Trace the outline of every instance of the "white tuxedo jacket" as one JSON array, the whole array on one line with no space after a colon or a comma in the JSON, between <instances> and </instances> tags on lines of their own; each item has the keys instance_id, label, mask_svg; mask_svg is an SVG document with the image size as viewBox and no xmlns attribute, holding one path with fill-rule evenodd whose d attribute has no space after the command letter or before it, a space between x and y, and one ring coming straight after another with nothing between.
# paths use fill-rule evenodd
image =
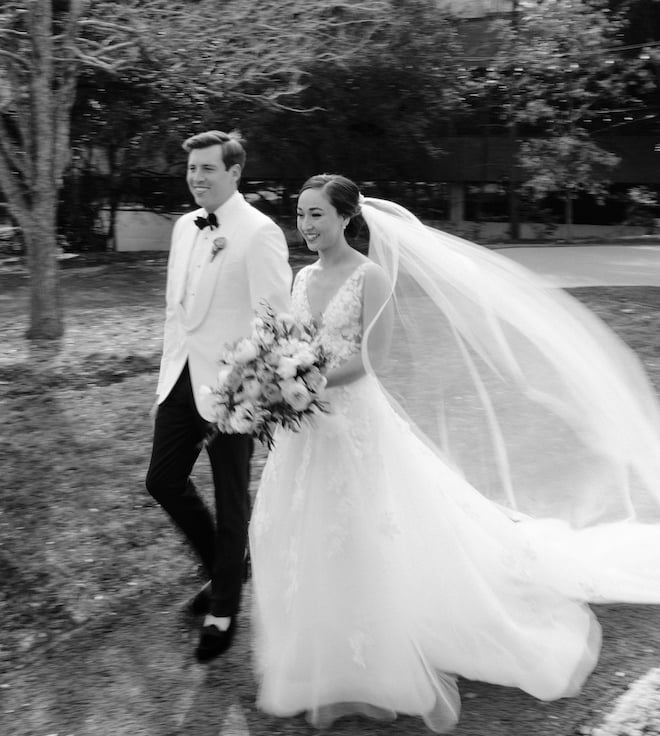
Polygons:
<instances>
[{"instance_id":1,"label":"white tuxedo jacket","mask_svg":"<svg viewBox=\"0 0 660 736\"><path fill-rule=\"evenodd\" d=\"M289 311L292 274L288 261L288 250L282 230L269 218L245 201L241 193L237 192L215 212L220 226L212 231L212 238L224 238L225 244L212 260L209 254L193 297L184 308L188 269L198 229L194 222L197 215L207 215L203 208L184 215L174 225L168 264L164 342L157 391L159 404L166 399L188 361L192 385L197 409L204 418L210 420L208 410L200 400L200 386L213 386L216 380L219 360L225 345L250 333L250 323L264 299L277 311Z\"/></svg>"}]
</instances>

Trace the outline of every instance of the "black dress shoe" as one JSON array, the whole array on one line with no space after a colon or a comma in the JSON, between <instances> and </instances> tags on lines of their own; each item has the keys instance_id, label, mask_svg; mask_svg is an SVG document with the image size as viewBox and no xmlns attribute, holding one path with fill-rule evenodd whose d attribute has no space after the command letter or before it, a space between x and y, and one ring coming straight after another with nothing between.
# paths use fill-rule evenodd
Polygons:
<instances>
[{"instance_id":1,"label":"black dress shoe","mask_svg":"<svg viewBox=\"0 0 660 736\"><path fill-rule=\"evenodd\" d=\"M209 661L225 652L230 646L234 637L235 625L235 617L232 616L228 629L223 631L213 624L202 627L201 633L198 645L195 651L195 655L198 661L203 662Z\"/></svg>"},{"instance_id":2,"label":"black dress shoe","mask_svg":"<svg viewBox=\"0 0 660 736\"><path fill-rule=\"evenodd\" d=\"M189 612L195 615L205 615L210 612L211 600L211 582L209 581L191 598L186 602L185 607Z\"/></svg>"}]
</instances>

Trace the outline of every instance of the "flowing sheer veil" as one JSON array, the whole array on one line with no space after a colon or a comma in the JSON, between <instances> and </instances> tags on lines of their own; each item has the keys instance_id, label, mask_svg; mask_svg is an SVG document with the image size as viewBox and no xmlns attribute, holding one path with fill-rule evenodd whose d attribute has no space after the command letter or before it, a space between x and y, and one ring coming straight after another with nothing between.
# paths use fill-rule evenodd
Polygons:
<instances>
[{"instance_id":1,"label":"flowing sheer veil","mask_svg":"<svg viewBox=\"0 0 660 736\"><path fill-rule=\"evenodd\" d=\"M389 360L379 366L372 360L373 323L365 328L364 359L384 387L393 404L425 441L463 474L484 495L509 510L514 518L562 519L576 529L623 521L660 523L660 412L656 394L637 357L599 318L565 292L545 286L532 272L485 248L423 225L413 214L391 202L367 197L362 203L362 213L370 232L369 257L382 266L392 285L394 322Z\"/></svg>"}]
</instances>

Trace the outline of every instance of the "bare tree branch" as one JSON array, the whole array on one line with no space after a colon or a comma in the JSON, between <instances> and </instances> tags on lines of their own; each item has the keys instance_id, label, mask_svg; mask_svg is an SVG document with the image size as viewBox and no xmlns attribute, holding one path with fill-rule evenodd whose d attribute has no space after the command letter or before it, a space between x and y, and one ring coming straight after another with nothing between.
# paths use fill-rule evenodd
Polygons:
<instances>
[{"instance_id":1,"label":"bare tree branch","mask_svg":"<svg viewBox=\"0 0 660 736\"><path fill-rule=\"evenodd\" d=\"M134 34L135 30L131 25L122 25L108 22L93 18L86 18L79 21L79 25L81 29L96 29L102 31L114 31L121 35L130 35Z\"/></svg>"},{"instance_id":2,"label":"bare tree branch","mask_svg":"<svg viewBox=\"0 0 660 736\"><path fill-rule=\"evenodd\" d=\"M34 67L34 73L30 77L31 104L33 111L33 122L30 151L35 173L35 186L42 190L48 178L48 169L51 165L48 148L52 150L52 112L50 104L54 68L52 54L51 25L52 27L51 0L35 0L35 11L29 15L28 26L30 30L30 44Z\"/></svg>"},{"instance_id":3,"label":"bare tree branch","mask_svg":"<svg viewBox=\"0 0 660 736\"><path fill-rule=\"evenodd\" d=\"M112 74L116 73L126 65L116 61L107 62L100 58L83 53L78 47L74 51L75 56L85 65L93 68L97 68Z\"/></svg>"},{"instance_id":4,"label":"bare tree branch","mask_svg":"<svg viewBox=\"0 0 660 736\"><path fill-rule=\"evenodd\" d=\"M397 17L391 10L396 0L333 0L332 4L319 0L261 0L257 5L240 0L224 0L219 11L217 0L200 0L196 3L168 0L71 0L55 3L51 0L0 0L0 111L0 186L25 234L31 277L31 335L57 336L62 328L51 315L57 315L55 243L57 192L70 155L71 112L80 71L87 67L134 80L164 95L179 95L195 106L231 96L269 107L303 112L320 109L297 104L296 99L310 81L307 71L311 65L326 62L340 65L359 54L364 43L379 44L378 33Z\"/></svg>"},{"instance_id":5,"label":"bare tree branch","mask_svg":"<svg viewBox=\"0 0 660 736\"><path fill-rule=\"evenodd\" d=\"M4 118L0 117L0 148L9 168L13 171L19 173L28 171L28 164L26 152L15 143Z\"/></svg>"},{"instance_id":6,"label":"bare tree branch","mask_svg":"<svg viewBox=\"0 0 660 736\"><path fill-rule=\"evenodd\" d=\"M22 66L28 69L30 65L28 60L21 57L19 54L8 51L4 49L0 49L0 57L5 57Z\"/></svg>"},{"instance_id":7,"label":"bare tree branch","mask_svg":"<svg viewBox=\"0 0 660 736\"><path fill-rule=\"evenodd\" d=\"M54 134L54 148L55 156L54 169L57 182L59 183L66 165L70 159L70 138L71 112L75 99L75 94L79 68L74 54L79 22L87 4L86 0L72 0L63 36L63 47L67 56L62 60L59 85L55 97Z\"/></svg>"},{"instance_id":8,"label":"bare tree branch","mask_svg":"<svg viewBox=\"0 0 660 736\"><path fill-rule=\"evenodd\" d=\"M27 40L28 36L26 32L13 29L9 28L0 28L0 37L5 36L13 37L14 38L23 40Z\"/></svg>"},{"instance_id":9,"label":"bare tree branch","mask_svg":"<svg viewBox=\"0 0 660 736\"><path fill-rule=\"evenodd\" d=\"M29 204L26 196L24 190L20 187L16 178L14 169L6 154L4 142L0 135L0 179L3 185L3 191L12 209L12 211L21 225L29 209Z\"/></svg>"},{"instance_id":10,"label":"bare tree branch","mask_svg":"<svg viewBox=\"0 0 660 736\"><path fill-rule=\"evenodd\" d=\"M128 41L116 42L112 44L106 43L100 43L88 40L86 40L81 43L90 46L95 46L99 55L103 54L112 57L116 54L117 51L128 48L135 49L135 41ZM88 50L87 54L94 56L92 52Z\"/></svg>"}]
</instances>

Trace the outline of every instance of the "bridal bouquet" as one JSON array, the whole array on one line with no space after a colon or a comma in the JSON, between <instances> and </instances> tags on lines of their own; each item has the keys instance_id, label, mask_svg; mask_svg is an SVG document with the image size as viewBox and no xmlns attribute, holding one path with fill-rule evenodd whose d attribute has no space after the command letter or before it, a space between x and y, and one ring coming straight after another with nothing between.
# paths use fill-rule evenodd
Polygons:
<instances>
[{"instance_id":1,"label":"bridal bouquet","mask_svg":"<svg viewBox=\"0 0 660 736\"><path fill-rule=\"evenodd\" d=\"M272 448L274 431L278 425L297 431L303 420L317 413L328 411L327 406L321 397L326 381L322 371L326 363L326 357L317 337L314 324L297 322L289 314L277 314L267 305L261 314L253 320L251 335L228 346L220 362L216 387L203 387L203 400L211 403L215 427L221 432L251 434Z\"/></svg>"}]
</instances>

